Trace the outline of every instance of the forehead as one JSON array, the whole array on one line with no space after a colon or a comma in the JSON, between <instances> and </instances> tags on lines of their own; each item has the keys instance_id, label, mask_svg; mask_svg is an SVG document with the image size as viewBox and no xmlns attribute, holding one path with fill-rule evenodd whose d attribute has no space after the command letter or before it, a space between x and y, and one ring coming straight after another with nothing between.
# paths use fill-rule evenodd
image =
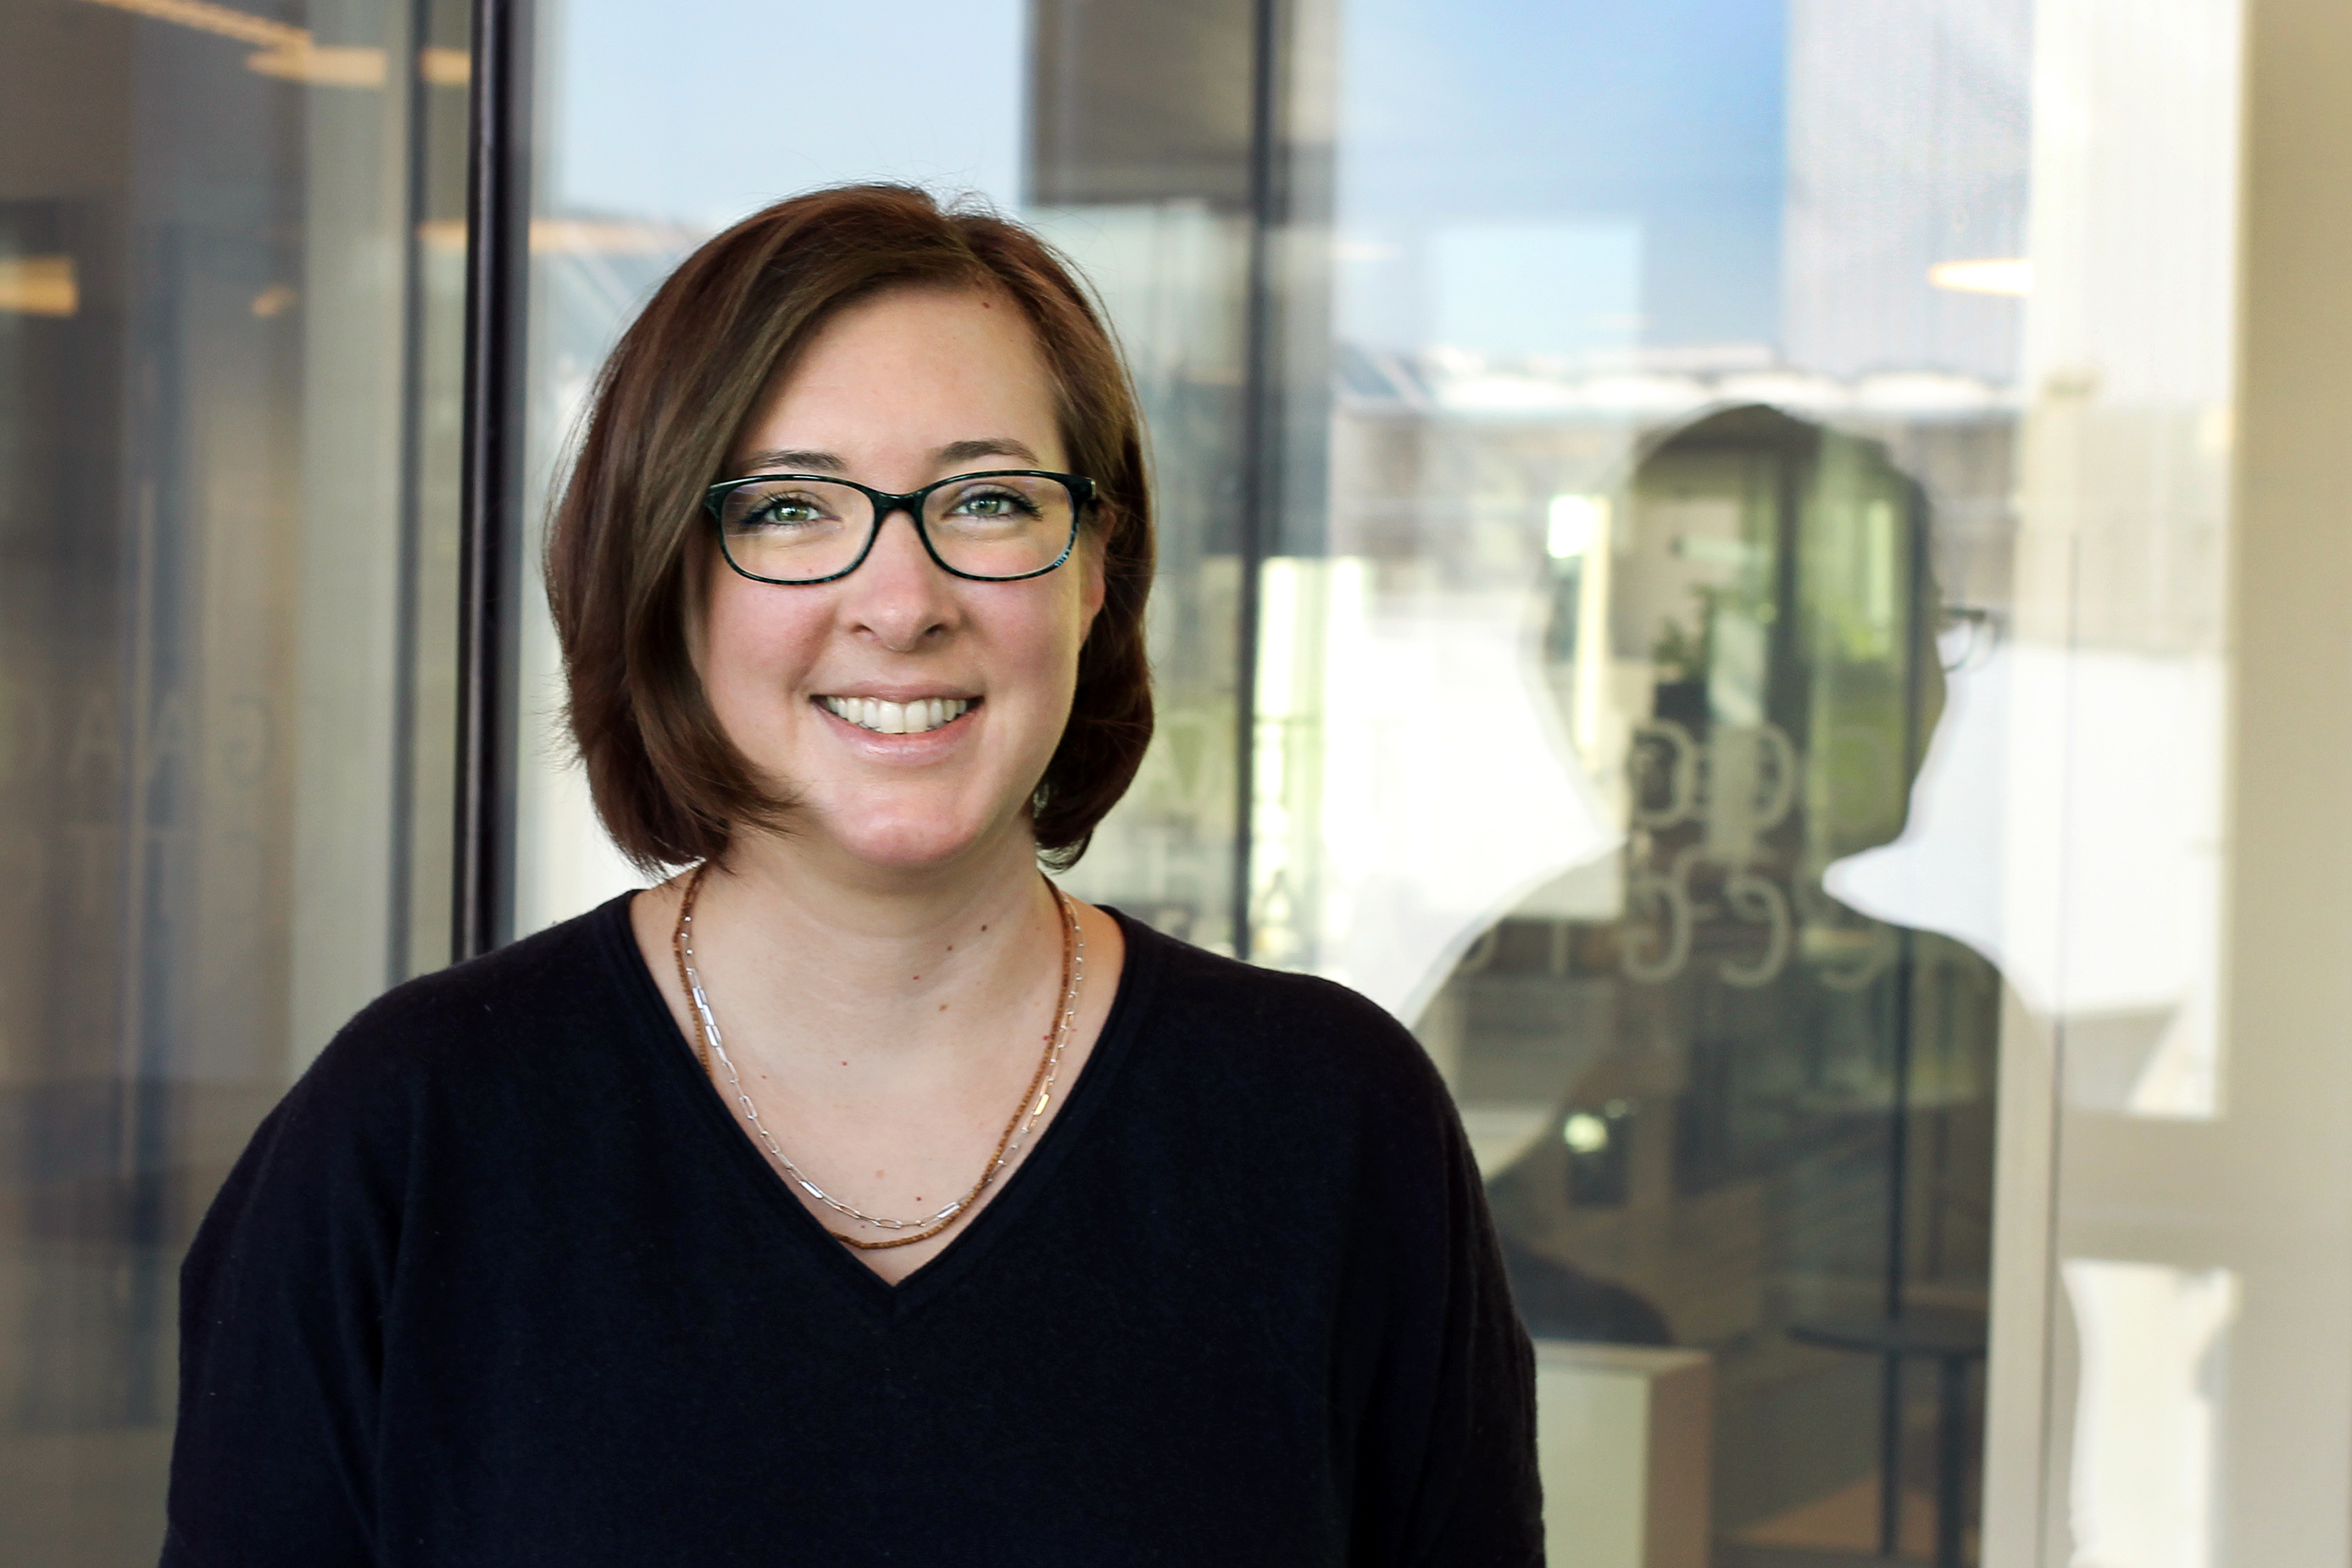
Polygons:
<instances>
[{"instance_id":1,"label":"forehead","mask_svg":"<svg viewBox=\"0 0 2352 1568\"><path fill-rule=\"evenodd\" d=\"M763 449L820 449L870 459L992 438L1013 439L1061 460L1053 380L1035 332L1020 304L999 288L898 287L855 301L836 310L771 378L736 443L738 458Z\"/></svg>"}]
</instances>

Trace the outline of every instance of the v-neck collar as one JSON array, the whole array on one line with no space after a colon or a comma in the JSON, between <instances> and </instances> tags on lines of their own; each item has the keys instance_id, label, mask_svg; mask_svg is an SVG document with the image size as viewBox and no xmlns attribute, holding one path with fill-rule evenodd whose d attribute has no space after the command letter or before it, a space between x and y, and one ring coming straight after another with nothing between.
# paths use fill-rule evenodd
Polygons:
<instances>
[{"instance_id":1,"label":"v-neck collar","mask_svg":"<svg viewBox=\"0 0 2352 1568\"><path fill-rule=\"evenodd\" d=\"M679 1097L718 1148L716 1155L738 1184L755 1184L759 1198L779 1215L785 1242L806 1252L866 1309L891 1321L903 1321L974 1270L1001 1234L1018 1224L1112 1089L1136 1036L1161 964L1163 937L1113 907L1102 906L1121 926L1125 951L1120 976L1099 1036L1056 1114L996 1194L940 1254L894 1285L857 1260L797 1198L745 1133L677 1026L635 942L628 913L633 893L619 896L596 911L593 922L611 961L608 965L664 1091Z\"/></svg>"}]
</instances>

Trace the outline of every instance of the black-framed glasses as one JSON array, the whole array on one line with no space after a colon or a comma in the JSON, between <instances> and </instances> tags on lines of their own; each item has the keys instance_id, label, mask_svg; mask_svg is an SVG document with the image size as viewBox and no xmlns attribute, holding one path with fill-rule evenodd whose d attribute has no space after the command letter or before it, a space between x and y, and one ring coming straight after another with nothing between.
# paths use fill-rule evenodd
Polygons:
<instances>
[{"instance_id":1,"label":"black-framed glasses","mask_svg":"<svg viewBox=\"0 0 2352 1568\"><path fill-rule=\"evenodd\" d=\"M886 519L901 510L908 513L929 556L944 572L974 581L1010 581L1043 575L1066 562L1075 546L1081 513L1095 498L1094 483L1087 478L1037 470L997 470L952 476L905 495L880 491L847 479L806 475L761 475L716 483L706 490L705 506L718 523L723 554L735 572L760 582L800 585L834 582L856 569L869 553Z\"/></svg>"}]
</instances>

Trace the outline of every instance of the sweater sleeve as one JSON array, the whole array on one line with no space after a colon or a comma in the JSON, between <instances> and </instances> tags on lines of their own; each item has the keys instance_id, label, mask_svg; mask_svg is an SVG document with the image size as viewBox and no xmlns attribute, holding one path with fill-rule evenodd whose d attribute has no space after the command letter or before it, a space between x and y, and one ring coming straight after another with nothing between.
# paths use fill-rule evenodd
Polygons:
<instances>
[{"instance_id":1,"label":"sweater sleeve","mask_svg":"<svg viewBox=\"0 0 2352 1568\"><path fill-rule=\"evenodd\" d=\"M395 1105L387 1103L381 1071L352 1059L358 1049L347 1040L331 1048L261 1126L208 1212L182 1269L180 1408L171 1472L163 1568L362 1568L373 1562L374 1451L383 1316L397 1247L400 1183Z\"/></svg>"},{"instance_id":2,"label":"sweater sleeve","mask_svg":"<svg viewBox=\"0 0 2352 1568\"><path fill-rule=\"evenodd\" d=\"M1368 1568L1530 1568L1544 1562L1540 1483L1537 1467L1534 1371L1531 1343L1512 1299L1479 1173L1449 1100L1432 1070L1417 1104L1381 1163L1386 1177L1361 1256L1374 1259L1378 1279L1360 1278L1361 1298L1380 1304L1381 1342L1369 1397L1359 1476L1352 1562Z\"/></svg>"}]
</instances>

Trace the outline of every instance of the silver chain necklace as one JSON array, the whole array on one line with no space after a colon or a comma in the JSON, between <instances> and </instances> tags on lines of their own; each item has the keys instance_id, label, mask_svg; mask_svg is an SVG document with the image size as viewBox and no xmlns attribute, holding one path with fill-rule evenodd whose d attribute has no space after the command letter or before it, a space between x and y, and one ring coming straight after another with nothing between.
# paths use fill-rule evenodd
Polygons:
<instances>
[{"instance_id":1,"label":"silver chain necklace","mask_svg":"<svg viewBox=\"0 0 2352 1568\"><path fill-rule=\"evenodd\" d=\"M673 941L682 980L690 999L705 1069L715 1056L745 1119L777 1164L799 1188L825 1207L857 1223L893 1234L888 1239L869 1240L832 1232L836 1238L858 1249L882 1249L912 1245L940 1233L971 1209L1018 1153L1052 1100L1063 1052L1074 1024L1084 980L1084 940L1073 901L1057 887L1047 881L1066 922L1060 1005L1037 1071L976 1184L962 1196L925 1218L904 1221L869 1215L825 1192L785 1154L741 1085L695 964L690 933L695 902L709 865L697 868L687 888Z\"/></svg>"}]
</instances>

